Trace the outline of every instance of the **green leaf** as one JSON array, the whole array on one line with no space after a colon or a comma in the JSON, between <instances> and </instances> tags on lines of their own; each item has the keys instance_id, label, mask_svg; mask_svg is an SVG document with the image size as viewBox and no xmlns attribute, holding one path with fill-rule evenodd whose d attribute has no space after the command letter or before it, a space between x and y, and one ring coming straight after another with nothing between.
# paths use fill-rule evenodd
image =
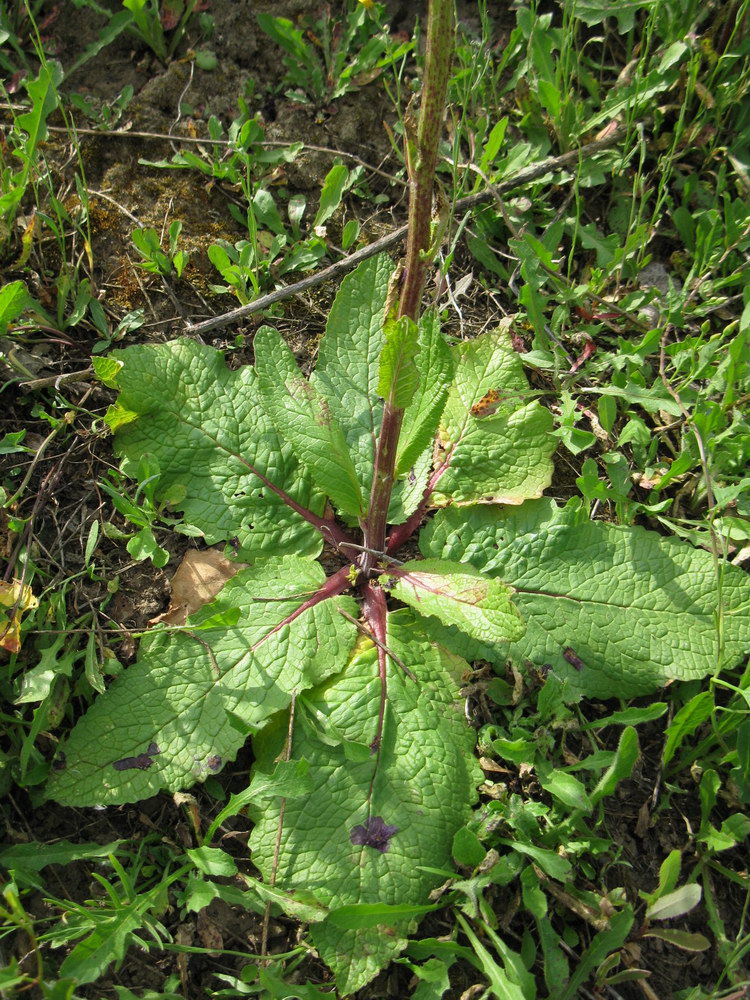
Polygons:
<instances>
[{"instance_id":1,"label":"green leaf","mask_svg":"<svg viewBox=\"0 0 750 1000\"><path fill-rule=\"evenodd\" d=\"M343 429L348 449L364 497L370 497L374 465L374 450L382 422L383 402L378 395L381 356L383 351L385 308L393 266L387 255L381 254L366 261L344 279L331 309L315 372L310 376L310 383L326 398L333 417ZM409 467L405 465L398 473L402 478L395 483L388 516L389 524L402 523L419 504L429 472L432 457L424 451L426 446L413 450L414 458ZM428 445L432 434L428 429L426 436ZM438 348L431 353L438 359ZM423 339L420 330L420 352ZM423 426L419 433L425 435Z\"/></svg>"},{"instance_id":2,"label":"green leaf","mask_svg":"<svg viewBox=\"0 0 750 1000\"><path fill-rule=\"evenodd\" d=\"M626 727L622 732L614 758L611 764L602 776L590 795L591 803L595 805L601 799L614 793L620 781L629 778L640 754L640 749L637 731L632 727Z\"/></svg>"},{"instance_id":3,"label":"green leaf","mask_svg":"<svg viewBox=\"0 0 750 1000\"><path fill-rule=\"evenodd\" d=\"M583 731L596 730L613 725L636 725L655 720L662 717L667 711L669 706L666 702L655 702L645 706L637 706L612 713L611 715L592 721L581 727Z\"/></svg>"},{"instance_id":4,"label":"green leaf","mask_svg":"<svg viewBox=\"0 0 750 1000\"><path fill-rule=\"evenodd\" d=\"M185 853L203 875L230 877L236 874L238 870L235 861L231 856L221 849L204 846L194 849L187 849Z\"/></svg>"},{"instance_id":5,"label":"green leaf","mask_svg":"<svg viewBox=\"0 0 750 1000\"><path fill-rule=\"evenodd\" d=\"M480 776L471 752L473 741L456 701L463 662L452 657L427 639L412 612L404 609L389 615L387 645L418 677L416 684L387 658L388 682L384 727L379 750L362 762L348 761L343 746L320 741L317 733L328 728L348 741L372 744L377 733L378 713L371 710L381 697L376 650L364 639L344 674L305 697L307 725L295 725L294 752L310 762L315 789L310 798L286 802L276 882L281 888L312 887L333 909L354 904L422 905L441 878L422 868L450 868L453 835L466 821ZM311 937L323 960L335 970L340 993L348 994L360 988L404 948L413 919L386 915L379 927L342 930L327 920L311 929ZM251 839L252 859L267 879L272 871L279 815L266 809L257 819ZM259 769L270 769L286 737L286 721L282 719L272 732L270 727L254 741Z\"/></svg>"},{"instance_id":6,"label":"green leaf","mask_svg":"<svg viewBox=\"0 0 750 1000\"><path fill-rule=\"evenodd\" d=\"M551 456L555 448L550 411L528 398L530 394L520 359L511 346L507 324L469 341L461 342L454 347L455 375L443 413L438 437L439 447L437 466L445 466L434 496L438 504L467 504L479 501L497 503L519 504L525 499L539 497L551 481L552 467Z\"/></svg>"},{"instance_id":7,"label":"green leaf","mask_svg":"<svg viewBox=\"0 0 750 1000\"><path fill-rule=\"evenodd\" d=\"M689 883L661 896L646 909L646 918L650 920L664 920L682 916L692 910L700 903L702 896L701 886L696 883Z\"/></svg>"},{"instance_id":8,"label":"green leaf","mask_svg":"<svg viewBox=\"0 0 750 1000\"><path fill-rule=\"evenodd\" d=\"M639 10L650 6L650 0L576 0L575 11L575 16L583 21L589 26L603 23L610 18L616 19L618 32L623 35L632 30L636 14Z\"/></svg>"},{"instance_id":9,"label":"green leaf","mask_svg":"<svg viewBox=\"0 0 750 1000\"><path fill-rule=\"evenodd\" d=\"M321 190L319 207L313 223L313 230L325 223L334 213L340 204L343 195L348 186L350 173L348 167L338 162L328 171Z\"/></svg>"},{"instance_id":10,"label":"green leaf","mask_svg":"<svg viewBox=\"0 0 750 1000\"><path fill-rule=\"evenodd\" d=\"M47 138L46 120L52 111L57 107L59 100L57 88L63 77L63 72L60 63L54 60L47 60L41 67L36 79L24 81L24 86L31 100L31 110L16 117L16 126L28 134L28 138L23 156L29 166L31 156L39 144Z\"/></svg>"},{"instance_id":11,"label":"green leaf","mask_svg":"<svg viewBox=\"0 0 750 1000\"><path fill-rule=\"evenodd\" d=\"M111 355L107 357L92 357L91 360L96 378L109 388L118 388L117 376L122 366L122 362L116 360Z\"/></svg>"},{"instance_id":12,"label":"green leaf","mask_svg":"<svg viewBox=\"0 0 750 1000\"><path fill-rule=\"evenodd\" d=\"M586 791L585 786L572 775L558 769L549 769L538 764L536 769L540 785L550 794L570 809L577 810L586 813L590 813L592 809L592 804Z\"/></svg>"},{"instance_id":13,"label":"green leaf","mask_svg":"<svg viewBox=\"0 0 750 1000\"><path fill-rule=\"evenodd\" d=\"M490 991L497 1000L529 1000L534 994L530 992L529 975L527 971L520 981L518 974L522 966L519 959L507 947L503 948L502 956L506 961L506 969L501 968L488 950L479 939L468 922L457 912L456 917L471 944L477 959L477 963L490 983ZM512 956L516 962L507 961Z\"/></svg>"},{"instance_id":14,"label":"green leaf","mask_svg":"<svg viewBox=\"0 0 750 1000\"><path fill-rule=\"evenodd\" d=\"M124 364L117 377L122 390L115 408L106 418L116 432L115 447L123 459L123 471L135 478L144 453L157 458L161 472L157 496L170 495L176 486L184 489L184 499L176 506L184 512L185 522L200 529L209 544L236 537L239 557L248 560L267 554L317 554L321 544L320 534L255 474L265 476L303 507L322 514L325 499L314 488L307 471L301 469L290 445L281 440L262 407L253 368L229 371L220 352L191 340L179 340L168 344L132 347L112 354Z\"/></svg>"},{"instance_id":15,"label":"green leaf","mask_svg":"<svg viewBox=\"0 0 750 1000\"><path fill-rule=\"evenodd\" d=\"M95 56L114 41L133 21L133 15L127 9L114 14L100 31L95 41L88 44L83 51L72 63L67 65L65 75L67 79L79 68Z\"/></svg>"},{"instance_id":16,"label":"green leaf","mask_svg":"<svg viewBox=\"0 0 750 1000\"><path fill-rule=\"evenodd\" d=\"M643 529L583 520L572 508L559 509L551 500L529 502L517 510L478 506L469 510L452 508L439 512L422 533L419 544L426 557L467 561L487 576L499 578L515 589L514 604L529 627L521 640L497 643L486 649L494 663L504 663L507 658L553 672L567 683L572 698L576 691L591 697L610 698L613 692L624 698L650 693L672 679L698 678L738 663L750 647L750 580L740 568L725 565L719 590L711 553Z\"/></svg>"},{"instance_id":17,"label":"green leaf","mask_svg":"<svg viewBox=\"0 0 750 1000\"><path fill-rule=\"evenodd\" d=\"M592 388L590 392L604 397L609 396L624 399L629 403L643 408L649 412L655 413L662 410L678 418L682 412L681 405L659 384L649 388L645 388L631 382L626 387L610 386L602 388Z\"/></svg>"},{"instance_id":18,"label":"green leaf","mask_svg":"<svg viewBox=\"0 0 750 1000\"><path fill-rule=\"evenodd\" d=\"M480 171L485 174L490 173L493 164L501 148L509 121L507 116L498 121L492 128L484 145L479 165Z\"/></svg>"},{"instance_id":19,"label":"green leaf","mask_svg":"<svg viewBox=\"0 0 750 1000\"><path fill-rule=\"evenodd\" d=\"M69 976L79 983L93 982L99 978L113 961L121 961L131 942L133 932L139 929L152 911L162 902L167 887L186 873L184 868L161 880L153 889L119 906L113 916L100 920L91 934L77 944L64 961L58 975L65 977Z\"/></svg>"},{"instance_id":20,"label":"green leaf","mask_svg":"<svg viewBox=\"0 0 750 1000\"><path fill-rule=\"evenodd\" d=\"M346 930L355 930L376 927L380 925L391 925L406 918L422 917L427 913L439 909L441 904L428 905L371 903L373 904L360 903L342 906L331 910L328 916L328 922L333 926Z\"/></svg>"},{"instance_id":21,"label":"green leaf","mask_svg":"<svg viewBox=\"0 0 750 1000\"><path fill-rule=\"evenodd\" d=\"M289 915L301 921L308 923L318 922L328 916L329 910L312 893L301 890L294 893L283 892L276 888L253 879L248 884L249 890L259 897L265 903L270 902L279 906Z\"/></svg>"},{"instance_id":22,"label":"green leaf","mask_svg":"<svg viewBox=\"0 0 750 1000\"><path fill-rule=\"evenodd\" d=\"M307 467L316 484L328 495L339 510L356 518L363 514L362 496L343 431L332 414L328 402L299 371L291 352L277 331L269 327L261 327L254 339L255 363L260 395L267 414L281 436L288 441L302 464Z\"/></svg>"},{"instance_id":23,"label":"green leaf","mask_svg":"<svg viewBox=\"0 0 750 1000\"><path fill-rule=\"evenodd\" d=\"M557 993L558 1000L576 1000L580 995L579 990L592 974L611 953L619 950L627 939L634 921L632 910L629 907L614 914L610 919L609 926L597 933L580 957L579 961L564 988Z\"/></svg>"},{"instance_id":24,"label":"green leaf","mask_svg":"<svg viewBox=\"0 0 750 1000\"><path fill-rule=\"evenodd\" d=\"M427 312L419 321L419 347L415 360L419 380L411 397L407 402L397 453L396 474L400 476L407 473L425 450L431 446L446 401L453 376L453 356L440 330L439 319L435 313Z\"/></svg>"},{"instance_id":25,"label":"green leaf","mask_svg":"<svg viewBox=\"0 0 750 1000\"><path fill-rule=\"evenodd\" d=\"M668 764L686 737L690 736L709 718L715 710L715 703L713 690L706 690L696 695L678 710L666 731L666 739L663 752L663 765Z\"/></svg>"},{"instance_id":26,"label":"green leaf","mask_svg":"<svg viewBox=\"0 0 750 1000\"><path fill-rule=\"evenodd\" d=\"M432 449L428 448L418 455L412 465L402 473L396 473L404 477L396 482L395 487L388 510L388 523L394 525L402 523L416 509L423 497L428 478L432 468Z\"/></svg>"},{"instance_id":27,"label":"green leaf","mask_svg":"<svg viewBox=\"0 0 750 1000\"><path fill-rule=\"evenodd\" d=\"M667 893L672 891L676 888L680 873L682 856L679 849L673 849L661 864L659 871L659 880L657 888L653 893L639 892L640 896L650 905Z\"/></svg>"},{"instance_id":28,"label":"green leaf","mask_svg":"<svg viewBox=\"0 0 750 1000\"><path fill-rule=\"evenodd\" d=\"M147 798L161 789L180 790L218 771L235 756L249 732L264 725L270 716L289 705L293 691L302 691L343 668L357 630L337 609L356 615L358 607L350 597L335 597L303 610L306 600L325 580L320 565L289 556L242 571L229 581L216 600L189 618L184 631L158 630L142 639L139 661L119 675L105 694L96 700L62 747L67 767L53 773L48 786L49 797L68 805L127 802ZM232 607L241 611L237 625L205 627L201 625Z\"/></svg>"},{"instance_id":29,"label":"green leaf","mask_svg":"<svg viewBox=\"0 0 750 1000\"><path fill-rule=\"evenodd\" d=\"M397 319L387 318L384 329L385 341L380 357L379 368L378 394L385 400L389 399L394 407L405 408L412 400L419 384L419 372L415 360L419 347L417 326L407 315Z\"/></svg>"},{"instance_id":30,"label":"green leaf","mask_svg":"<svg viewBox=\"0 0 750 1000\"><path fill-rule=\"evenodd\" d=\"M509 839L499 838L497 842L513 848L516 852L529 857L549 876L563 882L571 878L572 868L570 862L553 851L542 848L529 844Z\"/></svg>"},{"instance_id":31,"label":"green leaf","mask_svg":"<svg viewBox=\"0 0 750 1000\"><path fill-rule=\"evenodd\" d=\"M408 962L404 959L400 959L420 981L413 992L411 1000L441 1000L450 988L449 969L453 963L446 963L436 958L431 958L421 966Z\"/></svg>"},{"instance_id":32,"label":"green leaf","mask_svg":"<svg viewBox=\"0 0 750 1000\"><path fill-rule=\"evenodd\" d=\"M662 940L689 952L702 952L711 947L711 943L704 935L671 928L653 928L642 933L642 937Z\"/></svg>"},{"instance_id":33,"label":"green leaf","mask_svg":"<svg viewBox=\"0 0 750 1000\"><path fill-rule=\"evenodd\" d=\"M0 290L0 334L4 334L10 324L16 320L24 311L31 311L42 317L54 329L54 321L50 318L41 305L29 293L24 282L19 280L6 283Z\"/></svg>"},{"instance_id":34,"label":"green leaf","mask_svg":"<svg viewBox=\"0 0 750 1000\"><path fill-rule=\"evenodd\" d=\"M383 405L377 394L381 353L384 341L383 328L387 292L393 266L387 255L377 255L358 266L356 270L344 278L330 311L325 334L321 342L316 369L310 379L311 384L327 399L333 417L343 429L349 451L364 495L369 497L373 474L374 446L381 425Z\"/></svg>"},{"instance_id":35,"label":"green leaf","mask_svg":"<svg viewBox=\"0 0 750 1000\"><path fill-rule=\"evenodd\" d=\"M452 850L453 857L458 865L475 869L485 859L487 852L483 845L475 833L467 827L462 827L456 833L453 839Z\"/></svg>"},{"instance_id":36,"label":"green leaf","mask_svg":"<svg viewBox=\"0 0 750 1000\"><path fill-rule=\"evenodd\" d=\"M122 840L103 845L92 843L73 843L69 841L61 841L53 845L33 842L0 848L0 865L7 869L36 872L50 864L67 864L73 861L106 857L111 854L115 854Z\"/></svg>"},{"instance_id":37,"label":"green leaf","mask_svg":"<svg viewBox=\"0 0 750 1000\"><path fill-rule=\"evenodd\" d=\"M500 580L484 576L470 565L438 560L418 560L407 563L393 571L394 575L381 577L379 582L389 590L400 600L412 607L421 615L437 617L443 624L456 626L468 635L483 642L493 642L500 638L519 639L525 630L523 621L512 601L513 590Z\"/></svg>"}]
</instances>

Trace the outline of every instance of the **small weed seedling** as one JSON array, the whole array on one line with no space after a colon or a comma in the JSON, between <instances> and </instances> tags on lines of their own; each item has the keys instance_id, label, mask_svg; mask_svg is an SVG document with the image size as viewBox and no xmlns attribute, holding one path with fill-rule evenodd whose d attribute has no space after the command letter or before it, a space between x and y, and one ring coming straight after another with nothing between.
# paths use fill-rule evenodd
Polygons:
<instances>
[{"instance_id":1,"label":"small weed seedling","mask_svg":"<svg viewBox=\"0 0 750 1000\"><path fill-rule=\"evenodd\" d=\"M181 277L188 258L188 253L177 249L177 244L182 228L182 221L175 220L169 225L168 236L168 249L163 249L159 235L155 229L151 227L134 230L132 234L133 243L141 256L142 260L138 262L140 267L149 272L159 274L164 277L169 277L174 274L177 278Z\"/></svg>"},{"instance_id":2,"label":"small weed seedling","mask_svg":"<svg viewBox=\"0 0 750 1000\"><path fill-rule=\"evenodd\" d=\"M262 13L257 14L258 25L285 53L283 59L287 72L282 83L290 88L285 95L292 100L321 107L379 76L383 69L394 65L411 51L412 41L399 43L391 39L384 21L384 8L382 4L356 3L343 22L331 18L330 12L318 20L297 26L289 19Z\"/></svg>"},{"instance_id":3,"label":"small weed seedling","mask_svg":"<svg viewBox=\"0 0 750 1000\"><path fill-rule=\"evenodd\" d=\"M47 136L47 120L58 104L59 98L57 88L62 78L62 70L59 64L53 61L45 61L35 79L28 79L23 83L31 102L31 108L15 118L7 140L9 149L13 155L5 157L0 165L0 253L5 254L11 244L15 220L27 192L36 182L42 144ZM25 261L32 237L30 230L21 238L24 245L20 258Z\"/></svg>"},{"instance_id":4,"label":"small weed seedling","mask_svg":"<svg viewBox=\"0 0 750 1000\"><path fill-rule=\"evenodd\" d=\"M362 170L358 167L352 170L337 162L327 173L321 190L319 207L312 224L312 235L303 237L300 226L307 205L304 196L295 196L289 200L286 212L288 222L284 222L273 194L261 186L249 200L242 220L247 226L250 238L234 244L221 240L209 247L208 256L222 277L224 284L211 286L212 290L220 294L232 292L243 305L272 287L276 278L295 272L310 271L322 262L328 251L327 241L317 234L340 205L345 193L360 177ZM346 247L346 232L343 241Z\"/></svg>"},{"instance_id":5,"label":"small weed seedling","mask_svg":"<svg viewBox=\"0 0 750 1000\"><path fill-rule=\"evenodd\" d=\"M419 314L426 274L435 251L430 234L432 194L451 49L452 3L433 0L428 18L426 71L417 136L413 140L408 244L402 276L385 256L371 258L344 280L331 310L314 373L306 378L277 330L264 326L254 336L255 366L230 371L220 352L190 339L117 351L119 398L108 414L125 476L143 476L144 454L159 475L143 492L154 509L169 501L209 545L224 541L245 567L183 628L155 628L142 640L139 661L116 678L64 741L47 789L51 798L68 805L117 804L187 787L223 769L252 734L256 765L250 786L226 808L249 805L256 824L250 842L253 862L266 880L248 889L311 925L311 942L334 972L342 995L357 991L402 950L433 889L451 876L453 860L472 865L479 855L467 829L481 776L458 695L468 659L533 666L562 705L585 695L606 699L650 694L672 679L701 678L738 663L750 646L750 581L738 567L722 566L712 553L637 527L592 521L578 500L561 507L543 496L552 474L553 418L531 393L505 323L473 340L448 344L433 313ZM534 756L543 788L569 809L571 838L585 827L585 818L630 772L639 752L636 731L628 724L593 790ZM523 867L523 900L544 934L547 904L529 857L552 879L564 880L570 866L555 848L536 849L523 811L509 798L501 818L510 834L509 880ZM633 912L623 907L591 945L578 979L568 982L566 998L626 939ZM234 874L234 861L212 844L222 813L190 855L196 886L215 874ZM528 983L528 970L514 966L514 983ZM691 889L679 902L683 914L696 897ZM665 915L652 903L651 921ZM477 937L473 953L487 953Z\"/></svg>"},{"instance_id":6,"label":"small weed seedling","mask_svg":"<svg viewBox=\"0 0 750 1000\"><path fill-rule=\"evenodd\" d=\"M141 37L157 56L161 62L166 63L173 55L184 35L190 20L198 5L198 0L144 0L123 0L123 6L132 14L132 30Z\"/></svg>"}]
</instances>

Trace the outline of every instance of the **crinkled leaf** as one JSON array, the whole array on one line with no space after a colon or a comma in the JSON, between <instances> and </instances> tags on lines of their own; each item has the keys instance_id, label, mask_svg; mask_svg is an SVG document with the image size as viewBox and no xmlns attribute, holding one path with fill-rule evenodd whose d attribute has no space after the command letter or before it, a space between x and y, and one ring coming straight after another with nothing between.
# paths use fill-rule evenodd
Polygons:
<instances>
[{"instance_id":1,"label":"crinkled leaf","mask_svg":"<svg viewBox=\"0 0 750 1000\"><path fill-rule=\"evenodd\" d=\"M320 738L328 729L352 743L371 744L376 734L380 690L376 650L364 642L344 673L298 702L293 752L309 760L316 791L307 799L286 802L276 885L286 889L305 886L333 908L361 903L423 904L440 879L418 867L450 868L453 834L465 823L480 775L470 751L474 743L457 702L459 677L464 663L428 641L414 613L404 609L389 616L388 647L418 676L415 684L388 658L388 696L380 751L357 763L347 758L343 744ZM345 931L325 920L310 931L323 960L335 970L340 991L347 995L365 984L404 947L411 921L384 918L380 927ZM267 879L271 874L279 815L264 810L251 837L252 858ZM286 722L281 720L273 732L270 727L254 742L259 768L270 769L286 736Z\"/></svg>"},{"instance_id":2,"label":"crinkled leaf","mask_svg":"<svg viewBox=\"0 0 750 1000\"><path fill-rule=\"evenodd\" d=\"M217 599L189 618L184 631L156 631L142 640L139 661L116 678L108 691L97 699L72 732L62 748L64 769L53 771L48 788L49 796L68 805L127 802L149 797L161 789L180 790L216 772L235 757L250 731L263 726L270 716L289 705L292 691L300 692L344 668L356 629L337 609L356 614L356 605L350 597L336 597L299 611L325 579L320 565L296 557L262 562L237 574L223 589ZM241 611L236 625L226 627L207 624L230 607Z\"/></svg>"},{"instance_id":3,"label":"crinkled leaf","mask_svg":"<svg viewBox=\"0 0 750 1000\"><path fill-rule=\"evenodd\" d=\"M412 398L408 401L398 446L396 469L397 476L407 473L426 449L430 447L444 407L453 375L453 357L441 332L438 318L435 313L427 313L419 321L419 348L415 361L419 379Z\"/></svg>"},{"instance_id":4,"label":"crinkled leaf","mask_svg":"<svg viewBox=\"0 0 750 1000\"><path fill-rule=\"evenodd\" d=\"M365 496L369 497L372 480L375 442L382 420L383 402L378 398L379 364L384 341L383 329L386 300L393 264L386 255L378 255L364 262L343 280L330 311L325 334L321 342L316 369L309 381L327 399L333 416L344 430L348 448Z\"/></svg>"},{"instance_id":5,"label":"crinkled leaf","mask_svg":"<svg viewBox=\"0 0 750 1000\"><path fill-rule=\"evenodd\" d=\"M115 445L127 474L135 476L144 453L156 457L161 473L157 495L174 495L175 487L184 489L184 497L176 506L184 512L185 520L203 532L209 544L236 537L240 555L247 560L270 554L318 554L321 542L318 532L257 477L256 471L292 497L300 505L321 514L325 498L316 491L306 470L302 469L289 444L281 440L260 402L254 369L247 367L230 372L220 351L191 340L179 340L164 345L136 346L112 353L124 364L117 378L122 393L107 417L116 434Z\"/></svg>"},{"instance_id":6,"label":"crinkled leaf","mask_svg":"<svg viewBox=\"0 0 750 1000\"><path fill-rule=\"evenodd\" d=\"M394 576L383 576L380 580L396 597L413 608L421 615L437 617L443 624L456 626L468 635L483 642L494 642L501 638L510 640L521 638L526 627L512 601L513 589L498 579L485 576L469 564L438 560L410 561L394 571Z\"/></svg>"},{"instance_id":7,"label":"crinkled leaf","mask_svg":"<svg viewBox=\"0 0 750 1000\"><path fill-rule=\"evenodd\" d=\"M384 332L385 340L380 356L379 369L378 395L385 399L391 398L392 406L404 409L411 401L419 385L419 371L415 359L419 349L417 326L410 317L403 316L397 319L390 318L386 320Z\"/></svg>"},{"instance_id":8,"label":"crinkled leaf","mask_svg":"<svg viewBox=\"0 0 750 1000\"><path fill-rule=\"evenodd\" d=\"M467 560L486 575L498 577L515 589L514 602L529 627L520 641L494 643L492 662L529 661L542 671L551 668L571 689L593 697L631 697L652 692L672 679L698 678L737 663L750 648L750 577L739 568L724 565L719 589L711 553L639 528L585 520L571 508L560 509L550 500L526 503L519 510L478 507L440 511L423 532L419 544L427 557Z\"/></svg>"},{"instance_id":9,"label":"crinkled leaf","mask_svg":"<svg viewBox=\"0 0 750 1000\"><path fill-rule=\"evenodd\" d=\"M507 326L502 326L470 341L462 342L454 346L455 375L443 413L438 438L438 463L448 466L438 483L433 499L439 504L466 504L480 502L519 504L527 499L539 497L550 482L555 441L552 435L552 416L548 410L532 400L519 357L510 344Z\"/></svg>"},{"instance_id":10,"label":"crinkled leaf","mask_svg":"<svg viewBox=\"0 0 750 1000\"><path fill-rule=\"evenodd\" d=\"M328 495L339 510L356 518L363 514L362 495L343 431L331 411L329 403L300 372L291 352L276 330L264 326L256 334L254 341L255 365L261 398L266 412L279 433L289 442L300 461L306 466L317 485Z\"/></svg>"}]
</instances>

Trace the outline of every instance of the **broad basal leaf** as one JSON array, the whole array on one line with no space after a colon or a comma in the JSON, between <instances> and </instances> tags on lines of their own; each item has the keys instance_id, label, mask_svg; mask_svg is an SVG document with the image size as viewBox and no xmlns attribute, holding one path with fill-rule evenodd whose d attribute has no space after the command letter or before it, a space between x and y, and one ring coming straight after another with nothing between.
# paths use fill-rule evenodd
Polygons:
<instances>
[{"instance_id":1,"label":"broad basal leaf","mask_svg":"<svg viewBox=\"0 0 750 1000\"><path fill-rule=\"evenodd\" d=\"M263 406L277 430L289 443L318 486L328 495L339 510L356 518L361 517L364 511L361 492L344 434L327 401L297 368L293 355L276 330L264 326L256 334L254 340L255 366Z\"/></svg>"},{"instance_id":2,"label":"broad basal leaf","mask_svg":"<svg viewBox=\"0 0 750 1000\"><path fill-rule=\"evenodd\" d=\"M520 359L511 346L506 325L454 347L455 376L444 410L438 437L440 448L437 465L445 464L446 470L439 480L433 500L439 504L484 502L518 504L529 498L539 497L551 481L554 440L551 435L552 417L548 410L530 399L529 388L523 373Z\"/></svg>"},{"instance_id":3,"label":"broad basal leaf","mask_svg":"<svg viewBox=\"0 0 750 1000\"><path fill-rule=\"evenodd\" d=\"M423 560L409 562L393 570L393 576L382 576L379 582L398 598L424 616L436 616L444 625L454 625L470 636L480 641L493 643L501 639L512 640L520 638L526 628L512 601L513 589L498 579L484 575L469 564L452 562L445 560Z\"/></svg>"},{"instance_id":4,"label":"broad basal leaf","mask_svg":"<svg viewBox=\"0 0 750 1000\"><path fill-rule=\"evenodd\" d=\"M737 567L723 566L719 584L711 553L646 530L584 520L570 508L558 509L552 501L537 501L512 510L483 507L442 510L421 534L420 547L427 557L468 560L484 574L498 578L515 589L514 602L528 626L525 636L513 642L495 642L493 662L528 661L541 670L553 669L573 690L595 697L628 697L649 693L673 679L698 678L737 663L750 648L750 577Z\"/></svg>"},{"instance_id":5,"label":"broad basal leaf","mask_svg":"<svg viewBox=\"0 0 750 1000\"><path fill-rule=\"evenodd\" d=\"M368 747L376 734L380 687L376 651L367 642L338 679L319 688L298 704L292 753L309 761L315 789L309 799L290 799L285 806L276 884L285 889L305 886L332 908L361 903L424 904L441 877L420 870L420 866L451 868L451 845L455 833L465 822L481 776L472 757L473 735L467 728L457 700L459 674L466 664L430 642L412 612L404 609L389 616L388 647L417 677L416 683L388 658L388 693L383 736L379 752L354 760L345 743ZM404 947L412 920L383 917L380 926L343 930L328 919L311 927L310 934L324 961L335 971L340 992L347 995L363 986ZM267 879L273 867L279 811L262 813L251 838L252 858ZM256 740L257 767L270 771L287 734L284 720Z\"/></svg>"},{"instance_id":6,"label":"broad basal leaf","mask_svg":"<svg viewBox=\"0 0 750 1000\"><path fill-rule=\"evenodd\" d=\"M271 715L288 705L293 691L302 691L344 668L357 630L337 609L356 615L354 600L339 596L301 610L325 580L321 566L297 557L263 562L234 576L214 601L189 618L184 630L154 632L142 640L139 661L121 674L78 723L63 747L48 787L49 796L67 805L105 804L134 801L155 794L159 789L179 790L218 771L236 755L250 731L262 727Z\"/></svg>"},{"instance_id":7,"label":"broad basal leaf","mask_svg":"<svg viewBox=\"0 0 750 1000\"><path fill-rule=\"evenodd\" d=\"M210 544L236 537L241 557L250 560L264 554L317 554L321 543L318 531L292 510L255 473L262 475L304 507L321 514L325 503L288 444L280 438L262 407L252 367L229 371L219 351L191 340L181 340L162 345L136 346L112 353L124 364L117 378L121 393L107 420L115 431L115 448L123 458L123 471L134 476L144 454L154 455L160 465L159 496L184 492L184 499L174 506L183 511L187 522L201 529Z\"/></svg>"},{"instance_id":8,"label":"broad basal leaf","mask_svg":"<svg viewBox=\"0 0 750 1000\"><path fill-rule=\"evenodd\" d=\"M426 313L419 321L419 348L415 361L418 377L418 383L405 412L398 447L396 470L398 476L407 473L426 449L430 447L439 422L453 377L453 356L441 333L438 318L435 313Z\"/></svg>"},{"instance_id":9,"label":"broad basal leaf","mask_svg":"<svg viewBox=\"0 0 750 1000\"><path fill-rule=\"evenodd\" d=\"M379 365L384 339L383 329L386 300L393 264L386 255L378 255L364 262L343 280L330 312L315 371L310 378L311 383L327 400L333 417L343 429L364 496L368 499L372 480L375 441L382 421L382 401L378 398Z\"/></svg>"}]
</instances>

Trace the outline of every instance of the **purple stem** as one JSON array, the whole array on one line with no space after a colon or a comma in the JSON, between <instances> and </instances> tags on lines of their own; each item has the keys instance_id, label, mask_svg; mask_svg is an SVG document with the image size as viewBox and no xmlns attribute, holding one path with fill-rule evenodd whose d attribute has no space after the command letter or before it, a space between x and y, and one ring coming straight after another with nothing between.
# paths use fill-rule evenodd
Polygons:
<instances>
[{"instance_id":1,"label":"purple stem","mask_svg":"<svg viewBox=\"0 0 750 1000\"><path fill-rule=\"evenodd\" d=\"M238 459L288 506L319 531L323 535L324 539L337 548L343 543L350 545L356 544L354 538L332 520L318 515L301 505L282 489L277 486L243 458L237 454Z\"/></svg>"},{"instance_id":2,"label":"purple stem","mask_svg":"<svg viewBox=\"0 0 750 1000\"><path fill-rule=\"evenodd\" d=\"M342 593L351 586L350 570L351 568L348 564L326 579L325 583L309 598L277 624L251 647L249 651L253 652L284 626L288 625L307 610L326 600L336 596Z\"/></svg>"},{"instance_id":3,"label":"purple stem","mask_svg":"<svg viewBox=\"0 0 750 1000\"><path fill-rule=\"evenodd\" d=\"M378 722L375 736L371 744L371 749L374 754L379 751L383 734L385 711L387 696L387 670L386 666L387 658L387 606L384 592L381 587L367 581L363 589L364 605L364 621L377 640L376 644L378 660L380 683L380 697Z\"/></svg>"}]
</instances>

